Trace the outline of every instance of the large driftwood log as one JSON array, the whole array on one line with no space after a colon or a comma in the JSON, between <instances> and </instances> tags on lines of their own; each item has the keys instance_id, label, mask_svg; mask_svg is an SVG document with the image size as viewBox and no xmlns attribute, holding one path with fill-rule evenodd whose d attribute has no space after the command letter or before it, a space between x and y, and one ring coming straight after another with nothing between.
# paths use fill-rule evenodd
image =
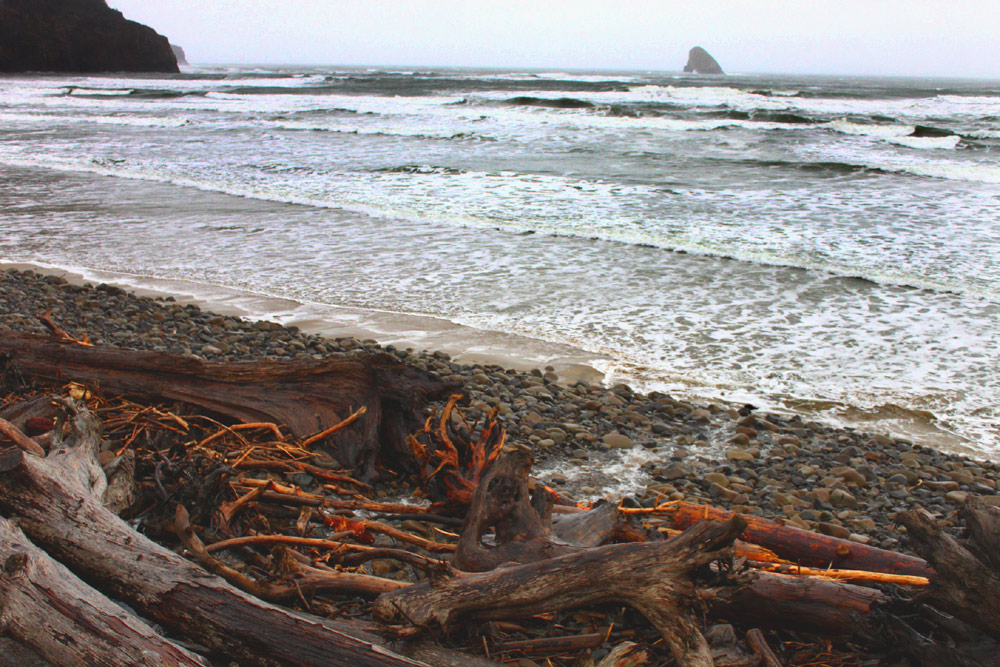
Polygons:
<instances>
[{"instance_id":1,"label":"large driftwood log","mask_svg":"<svg viewBox=\"0 0 1000 667\"><path fill-rule=\"evenodd\" d=\"M48 660L59 665L113 665L130 664L207 665L207 661L161 637L149 626L80 580L63 566L36 547L8 520L0 518L0 634L12 637L33 648Z\"/></svg>"},{"instance_id":2,"label":"large driftwood log","mask_svg":"<svg viewBox=\"0 0 1000 667\"><path fill-rule=\"evenodd\" d=\"M711 616L763 628L800 630L827 636L872 636L871 615L876 607L889 601L890 597L878 589L804 576L782 575L756 571L747 574L745 582L736 586L705 589L699 594L708 607Z\"/></svg>"},{"instance_id":3,"label":"large driftwood log","mask_svg":"<svg viewBox=\"0 0 1000 667\"><path fill-rule=\"evenodd\" d=\"M364 477L372 477L375 455L381 451L405 461L406 437L423 422L418 412L430 397L454 390L457 384L439 382L426 373L384 354L349 360L311 360L226 363L204 361L193 357L146 351L131 351L108 347L88 347L54 338L3 331L0 335L0 357L6 357L22 375L58 380L100 384L103 389L132 395L183 401L247 422L269 422L287 425L295 437L306 437L338 424L358 407L367 409L364 418L332 436L330 445L337 460L352 468L362 468Z\"/></svg>"},{"instance_id":4,"label":"large driftwood log","mask_svg":"<svg viewBox=\"0 0 1000 667\"><path fill-rule=\"evenodd\" d=\"M52 663L65 666L143 664L174 665L208 665L207 661L158 635L151 627L86 584L30 542L19 529L6 519L0 518L0 634L12 637L33 648Z\"/></svg>"},{"instance_id":5,"label":"large driftwood log","mask_svg":"<svg viewBox=\"0 0 1000 667\"><path fill-rule=\"evenodd\" d=\"M372 605L374 616L385 623L415 625L422 628L440 628L446 631L460 620L513 618L607 602L620 602L636 608L653 624L670 647L679 665L713 666L707 643L701 634L694 610L698 606L694 573L713 561L730 558L732 542L746 525L738 515L726 522L704 522L669 541L612 545L590 549L524 565L497 569L489 572L418 585L383 594Z\"/></svg>"},{"instance_id":6,"label":"large driftwood log","mask_svg":"<svg viewBox=\"0 0 1000 667\"><path fill-rule=\"evenodd\" d=\"M54 452L44 459L14 448L0 454L0 508L6 516L17 516L22 530L56 559L172 631L192 639L245 665L317 664L394 665L423 665L366 641L338 632L330 623L271 605L245 594L178 555L141 536L103 506L98 499L107 485L95 459L100 441L98 421L87 411L80 409L71 421L73 447L62 448L62 442L54 441Z\"/></svg>"}]
</instances>

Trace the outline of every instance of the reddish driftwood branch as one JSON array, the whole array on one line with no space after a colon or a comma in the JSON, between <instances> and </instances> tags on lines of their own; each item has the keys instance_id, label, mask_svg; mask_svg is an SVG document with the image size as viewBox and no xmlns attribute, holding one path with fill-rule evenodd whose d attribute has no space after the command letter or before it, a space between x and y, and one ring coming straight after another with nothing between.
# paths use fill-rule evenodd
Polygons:
<instances>
[{"instance_id":1,"label":"reddish driftwood branch","mask_svg":"<svg viewBox=\"0 0 1000 667\"><path fill-rule=\"evenodd\" d=\"M925 577L933 576L933 569L922 559L800 529L756 516L746 515L747 527L741 536L743 540L759 545L771 550L784 559L801 565L822 568L829 567ZM732 516L733 512L687 502L678 502L663 506L663 512L672 522L673 527L682 530L705 519L720 521Z\"/></svg>"},{"instance_id":2,"label":"reddish driftwood branch","mask_svg":"<svg viewBox=\"0 0 1000 667\"><path fill-rule=\"evenodd\" d=\"M0 417L0 434L6 437L22 450L41 457L45 457L45 450L33 440L20 431L15 425Z\"/></svg>"}]
</instances>

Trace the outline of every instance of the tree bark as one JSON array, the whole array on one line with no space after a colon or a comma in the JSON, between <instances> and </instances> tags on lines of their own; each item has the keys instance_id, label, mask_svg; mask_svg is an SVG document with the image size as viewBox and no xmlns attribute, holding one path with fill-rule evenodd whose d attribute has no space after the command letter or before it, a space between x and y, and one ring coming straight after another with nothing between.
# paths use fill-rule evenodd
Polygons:
<instances>
[{"instance_id":1,"label":"tree bark","mask_svg":"<svg viewBox=\"0 0 1000 667\"><path fill-rule=\"evenodd\" d=\"M10 636L31 647L52 663L63 666L82 666L104 665L111 667L123 664L189 666L209 664L206 660L163 638L145 623L86 584L32 543L8 519L0 518L0 633Z\"/></svg>"},{"instance_id":2,"label":"tree bark","mask_svg":"<svg viewBox=\"0 0 1000 667\"><path fill-rule=\"evenodd\" d=\"M456 389L456 383L445 383L384 353L356 359L241 362L237 363L208 362L192 357L165 353L84 346L48 337L10 332L0 333L0 357L7 357L21 374L45 379L97 383L106 390L130 395L183 401L246 422L272 422L286 425L296 437L303 438L337 424L359 407L366 407L366 417L328 439L336 459L348 467L361 469L365 478L373 477L375 455L384 449L384 453L405 462L405 437L423 423L417 412L429 398Z\"/></svg>"}]
</instances>

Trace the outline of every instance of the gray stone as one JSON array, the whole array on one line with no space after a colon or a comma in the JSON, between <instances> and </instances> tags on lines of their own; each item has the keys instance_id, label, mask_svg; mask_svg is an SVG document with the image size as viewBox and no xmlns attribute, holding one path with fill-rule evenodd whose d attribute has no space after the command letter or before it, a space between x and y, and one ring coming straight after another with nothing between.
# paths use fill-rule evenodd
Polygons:
<instances>
[{"instance_id":1,"label":"gray stone","mask_svg":"<svg viewBox=\"0 0 1000 667\"><path fill-rule=\"evenodd\" d=\"M695 422L700 423L710 423L712 414L706 409L699 408L692 411L691 416Z\"/></svg>"},{"instance_id":2,"label":"gray stone","mask_svg":"<svg viewBox=\"0 0 1000 667\"><path fill-rule=\"evenodd\" d=\"M956 504L961 505L965 503L968 493L963 491L951 491L945 494L945 498L950 501Z\"/></svg>"},{"instance_id":3,"label":"gray stone","mask_svg":"<svg viewBox=\"0 0 1000 667\"><path fill-rule=\"evenodd\" d=\"M821 533L834 537L842 539L848 539L851 535L850 530L843 526L826 522L819 522L817 527Z\"/></svg>"},{"instance_id":4,"label":"gray stone","mask_svg":"<svg viewBox=\"0 0 1000 667\"><path fill-rule=\"evenodd\" d=\"M842 507L853 508L857 507L858 502L854 495L841 489L832 489L830 496L831 504L837 507Z\"/></svg>"}]
</instances>

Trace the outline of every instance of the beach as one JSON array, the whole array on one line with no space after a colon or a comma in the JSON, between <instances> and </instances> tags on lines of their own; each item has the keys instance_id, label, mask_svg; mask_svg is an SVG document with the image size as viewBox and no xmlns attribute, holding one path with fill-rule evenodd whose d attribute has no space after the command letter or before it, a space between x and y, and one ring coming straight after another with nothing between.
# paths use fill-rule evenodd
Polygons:
<instances>
[{"instance_id":1,"label":"beach","mask_svg":"<svg viewBox=\"0 0 1000 667\"><path fill-rule=\"evenodd\" d=\"M762 411L750 405L689 402L659 392L641 393L624 384L606 385L574 377L562 378L554 366L521 370L487 362L457 362L447 352L399 347L349 336L327 337L270 321L219 313L167 296L135 295L113 285L70 282L55 271L10 269L0 273L0 336L5 330L49 334L39 315L45 314L74 337L88 337L93 343L187 355L218 361L349 358L384 352L446 380L462 383L466 415L472 420L497 407L510 442L530 447L539 479L575 500L607 499L647 506L670 500L686 500L782 520L787 524L888 549L907 550L906 536L893 522L896 513L919 505L932 513L941 526L952 527L955 513L969 492L985 496L990 503L999 504L1000 465L945 453L904 440Z\"/></svg>"},{"instance_id":2,"label":"beach","mask_svg":"<svg viewBox=\"0 0 1000 667\"><path fill-rule=\"evenodd\" d=\"M537 477L577 500L705 502L890 549L908 548L894 514L919 504L948 527L967 493L998 499L1000 352L1000 235L996 234L1000 100L989 81L737 74L718 79L660 71L609 72L276 67L192 67L177 75L17 76L0 80L0 198L5 233L0 240L0 328L45 334L44 313L72 334L102 344L219 360L342 358L384 352L462 386L470 419L497 408L511 442L531 448Z\"/></svg>"}]
</instances>

